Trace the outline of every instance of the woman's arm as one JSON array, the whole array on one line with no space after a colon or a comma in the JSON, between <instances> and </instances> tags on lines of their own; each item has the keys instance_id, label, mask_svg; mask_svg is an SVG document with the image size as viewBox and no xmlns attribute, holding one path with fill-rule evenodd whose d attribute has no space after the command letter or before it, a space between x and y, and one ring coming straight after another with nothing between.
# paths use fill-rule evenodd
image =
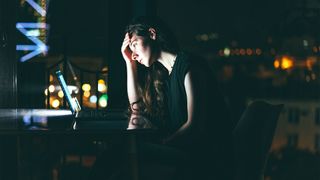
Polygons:
<instances>
[{"instance_id":1,"label":"woman's arm","mask_svg":"<svg viewBox=\"0 0 320 180\"><path fill-rule=\"evenodd\" d=\"M121 49L122 55L126 63L127 73L127 91L129 102L131 106L131 110L134 111L138 110L138 108L137 104L135 104L141 97L138 91L137 69L137 66L136 61L132 60L132 52L129 47L130 41L130 39L128 33L125 36Z\"/></svg>"},{"instance_id":2,"label":"woman's arm","mask_svg":"<svg viewBox=\"0 0 320 180\"><path fill-rule=\"evenodd\" d=\"M175 133L165 140L164 139L164 143L166 143L172 141L173 141L178 138L192 128L194 121L193 123L194 117L194 103L195 105L194 88L192 78L192 74L189 70L186 75L184 81L185 88L187 99L187 120Z\"/></svg>"}]
</instances>

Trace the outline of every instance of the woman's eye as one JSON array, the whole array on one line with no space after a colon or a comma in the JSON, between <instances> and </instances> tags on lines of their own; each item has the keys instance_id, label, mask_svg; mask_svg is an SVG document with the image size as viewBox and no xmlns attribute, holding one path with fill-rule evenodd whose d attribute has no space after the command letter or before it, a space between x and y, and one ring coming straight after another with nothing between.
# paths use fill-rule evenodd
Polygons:
<instances>
[{"instance_id":1,"label":"woman's eye","mask_svg":"<svg viewBox=\"0 0 320 180\"><path fill-rule=\"evenodd\" d=\"M134 42L133 47L136 47L137 43L135 43Z\"/></svg>"}]
</instances>

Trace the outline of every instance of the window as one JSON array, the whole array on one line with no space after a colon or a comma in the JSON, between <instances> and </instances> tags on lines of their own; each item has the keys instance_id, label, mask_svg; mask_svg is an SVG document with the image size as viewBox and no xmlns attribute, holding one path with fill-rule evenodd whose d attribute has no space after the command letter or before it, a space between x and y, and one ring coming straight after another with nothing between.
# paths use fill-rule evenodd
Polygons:
<instances>
[{"instance_id":1,"label":"window","mask_svg":"<svg viewBox=\"0 0 320 180\"><path fill-rule=\"evenodd\" d=\"M299 108L289 108L288 113L288 122L294 124L298 124L299 122L300 116L300 112Z\"/></svg>"}]
</instances>

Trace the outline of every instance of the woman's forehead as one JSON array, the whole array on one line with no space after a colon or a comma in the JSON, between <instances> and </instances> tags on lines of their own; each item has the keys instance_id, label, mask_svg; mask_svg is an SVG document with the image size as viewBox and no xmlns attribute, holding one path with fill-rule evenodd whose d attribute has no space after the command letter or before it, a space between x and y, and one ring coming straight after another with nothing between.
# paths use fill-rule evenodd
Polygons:
<instances>
[{"instance_id":1,"label":"woman's forehead","mask_svg":"<svg viewBox=\"0 0 320 180\"><path fill-rule=\"evenodd\" d=\"M133 42L139 40L143 40L144 39L143 36L139 36L135 34L132 34L130 38L130 41Z\"/></svg>"}]
</instances>

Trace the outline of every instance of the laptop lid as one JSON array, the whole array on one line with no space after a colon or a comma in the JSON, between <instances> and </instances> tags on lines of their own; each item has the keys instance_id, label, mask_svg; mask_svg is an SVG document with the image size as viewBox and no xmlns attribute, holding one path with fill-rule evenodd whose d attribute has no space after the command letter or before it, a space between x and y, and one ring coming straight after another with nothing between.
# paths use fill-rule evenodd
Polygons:
<instances>
[{"instance_id":1,"label":"laptop lid","mask_svg":"<svg viewBox=\"0 0 320 180\"><path fill-rule=\"evenodd\" d=\"M76 99L77 98L72 98L71 94L68 88L65 80L60 70L57 70L56 72L57 78L63 92L68 104L70 109L72 113L72 114L76 114L81 109L79 104Z\"/></svg>"}]
</instances>

